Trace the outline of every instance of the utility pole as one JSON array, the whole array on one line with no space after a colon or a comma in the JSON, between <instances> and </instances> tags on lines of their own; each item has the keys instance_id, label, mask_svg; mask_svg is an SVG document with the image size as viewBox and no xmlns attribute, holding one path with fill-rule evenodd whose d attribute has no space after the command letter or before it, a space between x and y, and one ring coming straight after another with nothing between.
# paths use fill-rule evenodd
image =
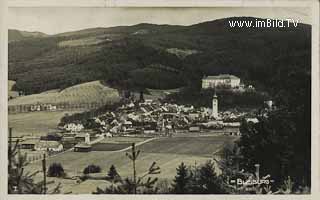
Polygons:
<instances>
[{"instance_id":1,"label":"utility pole","mask_svg":"<svg viewBox=\"0 0 320 200\"><path fill-rule=\"evenodd\" d=\"M43 177L44 175L43 179L44 183L43 184L43 193L46 194L46 189L47 191L46 184L46 155L44 152L43 157L42 163L43 173Z\"/></svg>"},{"instance_id":2,"label":"utility pole","mask_svg":"<svg viewBox=\"0 0 320 200\"><path fill-rule=\"evenodd\" d=\"M133 171L134 185L134 194L137 194L137 187L136 183L137 185L136 178L136 168L135 164L136 156L135 147L135 143L132 144L132 147L133 159L134 157L133 162Z\"/></svg>"},{"instance_id":3,"label":"utility pole","mask_svg":"<svg viewBox=\"0 0 320 200\"><path fill-rule=\"evenodd\" d=\"M12 129L10 126L9 131L9 142L8 153L9 159L8 157L9 161L8 160L9 168L8 166L9 174L12 168Z\"/></svg>"}]
</instances>

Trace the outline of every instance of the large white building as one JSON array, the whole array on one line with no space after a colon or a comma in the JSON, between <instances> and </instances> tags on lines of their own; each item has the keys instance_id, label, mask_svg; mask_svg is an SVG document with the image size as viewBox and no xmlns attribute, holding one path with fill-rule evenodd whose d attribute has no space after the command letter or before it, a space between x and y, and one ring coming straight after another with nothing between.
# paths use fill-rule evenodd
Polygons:
<instances>
[{"instance_id":1,"label":"large white building","mask_svg":"<svg viewBox=\"0 0 320 200\"><path fill-rule=\"evenodd\" d=\"M210 88L214 88L218 86L227 86L232 88L236 88L240 86L240 78L237 77L233 75L227 74L219 74L221 75L213 76L208 76L203 78L202 81L202 88L205 89Z\"/></svg>"}]
</instances>

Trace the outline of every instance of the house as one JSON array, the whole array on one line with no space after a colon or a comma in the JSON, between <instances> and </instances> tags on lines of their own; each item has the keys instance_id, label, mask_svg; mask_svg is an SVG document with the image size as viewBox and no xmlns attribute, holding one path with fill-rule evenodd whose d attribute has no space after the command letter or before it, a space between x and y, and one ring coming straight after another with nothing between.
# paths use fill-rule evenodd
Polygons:
<instances>
[{"instance_id":1,"label":"house","mask_svg":"<svg viewBox=\"0 0 320 200\"><path fill-rule=\"evenodd\" d=\"M240 124L241 126L240 122L227 122L229 123L224 123L224 130L225 134L227 134L233 136L240 136Z\"/></svg>"},{"instance_id":2,"label":"house","mask_svg":"<svg viewBox=\"0 0 320 200\"><path fill-rule=\"evenodd\" d=\"M202 126L209 129L209 128L212 129L223 129L223 122L221 121L209 121L205 123L201 123Z\"/></svg>"},{"instance_id":3,"label":"house","mask_svg":"<svg viewBox=\"0 0 320 200\"><path fill-rule=\"evenodd\" d=\"M259 122L260 121L256 118L247 118L245 119L247 123L251 122L249 123L254 123L254 124Z\"/></svg>"},{"instance_id":4,"label":"house","mask_svg":"<svg viewBox=\"0 0 320 200\"><path fill-rule=\"evenodd\" d=\"M74 152L90 152L92 150L92 146L90 144L80 143L81 144L77 144L74 148Z\"/></svg>"},{"instance_id":5,"label":"house","mask_svg":"<svg viewBox=\"0 0 320 200\"><path fill-rule=\"evenodd\" d=\"M78 132L82 130L83 128L84 130L84 126L82 124L68 123L70 124L66 124L64 127L65 130L71 132Z\"/></svg>"},{"instance_id":6,"label":"house","mask_svg":"<svg viewBox=\"0 0 320 200\"><path fill-rule=\"evenodd\" d=\"M75 137L70 136L66 135L65 134L62 138L61 142L64 148L65 149L69 149L75 146L76 144L76 142Z\"/></svg>"},{"instance_id":7,"label":"house","mask_svg":"<svg viewBox=\"0 0 320 200\"><path fill-rule=\"evenodd\" d=\"M80 143L84 142L86 143L90 143L90 134L88 133L80 133L75 136L76 143Z\"/></svg>"},{"instance_id":8,"label":"house","mask_svg":"<svg viewBox=\"0 0 320 200\"><path fill-rule=\"evenodd\" d=\"M226 86L232 88L238 88L240 85L240 78L237 77L233 75L227 74L219 74L221 75L213 76L208 76L203 78L202 81L202 87L203 89L214 88L218 86Z\"/></svg>"},{"instance_id":9,"label":"house","mask_svg":"<svg viewBox=\"0 0 320 200\"><path fill-rule=\"evenodd\" d=\"M35 150L40 151L49 151L58 152L63 151L63 145L60 143L56 141L46 141L40 140L35 146Z\"/></svg>"},{"instance_id":10,"label":"house","mask_svg":"<svg viewBox=\"0 0 320 200\"><path fill-rule=\"evenodd\" d=\"M153 122L149 121L151 122L144 122L143 125L143 133L148 134L152 134L156 132L157 132L157 122Z\"/></svg>"},{"instance_id":11,"label":"house","mask_svg":"<svg viewBox=\"0 0 320 200\"><path fill-rule=\"evenodd\" d=\"M200 132L200 127L195 125L193 125L189 127L189 132Z\"/></svg>"},{"instance_id":12,"label":"house","mask_svg":"<svg viewBox=\"0 0 320 200\"><path fill-rule=\"evenodd\" d=\"M266 105L268 109L272 110L274 106L274 102L271 100L266 100L268 101L264 101L264 102Z\"/></svg>"},{"instance_id":13,"label":"house","mask_svg":"<svg viewBox=\"0 0 320 200\"><path fill-rule=\"evenodd\" d=\"M188 114L189 119L194 120L198 119L200 117L200 113L194 112L192 112Z\"/></svg>"},{"instance_id":14,"label":"house","mask_svg":"<svg viewBox=\"0 0 320 200\"><path fill-rule=\"evenodd\" d=\"M41 111L41 109L40 105L31 105L30 110L30 111L34 112L35 111Z\"/></svg>"},{"instance_id":15,"label":"house","mask_svg":"<svg viewBox=\"0 0 320 200\"><path fill-rule=\"evenodd\" d=\"M45 136L41 136L40 139L40 140L55 141L61 141L62 137L61 134L57 133L49 133Z\"/></svg>"},{"instance_id":16,"label":"house","mask_svg":"<svg viewBox=\"0 0 320 200\"><path fill-rule=\"evenodd\" d=\"M18 143L20 149L33 150L35 150L35 147L36 143L40 140L33 139L29 139L31 140L26 140Z\"/></svg>"}]
</instances>

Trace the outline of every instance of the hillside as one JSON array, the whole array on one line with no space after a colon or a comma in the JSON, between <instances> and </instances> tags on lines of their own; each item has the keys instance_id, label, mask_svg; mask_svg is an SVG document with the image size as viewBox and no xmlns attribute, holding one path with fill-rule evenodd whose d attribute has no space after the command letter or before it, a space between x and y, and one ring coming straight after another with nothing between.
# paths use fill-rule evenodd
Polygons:
<instances>
[{"instance_id":1,"label":"hillside","mask_svg":"<svg viewBox=\"0 0 320 200\"><path fill-rule=\"evenodd\" d=\"M91 104L89 103L112 102L118 101L119 97L118 91L112 88L107 87L103 85L98 81L94 81L92 82L84 83L67 88L62 91L56 90L47 91L42 93L29 95L18 97L9 101L8 104L9 106L18 105L30 104L43 103L52 103L56 104L59 103L64 103L77 104L86 103Z\"/></svg>"},{"instance_id":2,"label":"hillside","mask_svg":"<svg viewBox=\"0 0 320 200\"><path fill-rule=\"evenodd\" d=\"M24 40L24 39L37 38L45 37L48 36L44 33L40 32L33 32L23 31L11 29L10 31L9 29L8 36L8 41L10 42Z\"/></svg>"},{"instance_id":3,"label":"hillside","mask_svg":"<svg viewBox=\"0 0 320 200\"><path fill-rule=\"evenodd\" d=\"M302 69L303 73L310 74L311 70L311 25L301 24L297 27L283 28L230 28L227 21L231 19L246 20L255 18L228 18L187 26L142 24L108 28L98 28L82 30L54 35L48 37L27 39L9 44L9 79L16 81L16 89L23 91L27 94L38 93L54 89L63 89L81 83L97 80L103 80L113 87L120 88L142 89L146 88L157 89L170 89L188 86L200 87L200 81L203 75L212 75L222 73L230 73L238 76L246 83L255 85L259 89L277 88L278 83L275 76L293 66L297 66Z\"/></svg>"}]
</instances>

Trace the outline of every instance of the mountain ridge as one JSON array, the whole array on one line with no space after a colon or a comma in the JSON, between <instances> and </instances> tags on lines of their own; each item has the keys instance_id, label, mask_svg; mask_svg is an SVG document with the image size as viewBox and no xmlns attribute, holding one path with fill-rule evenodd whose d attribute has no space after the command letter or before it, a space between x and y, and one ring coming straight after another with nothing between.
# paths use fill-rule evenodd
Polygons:
<instances>
[{"instance_id":1,"label":"mountain ridge","mask_svg":"<svg viewBox=\"0 0 320 200\"><path fill-rule=\"evenodd\" d=\"M225 73L235 74L248 83L263 87L267 86L268 79L281 68L288 67L292 65L299 65L310 72L311 42L311 26L306 24L299 24L298 27L282 28L228 28L228 20L253 20L257 18L245 17L233 17L204 22L188 26L160 25L142 23L137 25L87 29L43 37L26 39L9 44L9 79L17 81L15 88L29 94L37 93L52 89L61 89L85 82L97 80L102 80L118 88L139 88L170 89L190 85L198 85L203 75ZM167 49L175 49L175 52L199 52L180 57ZM151 67L160 65L164 67L158 68ZM175 69L170 71L166 69Z\"/></svg>"}]
</instances>

